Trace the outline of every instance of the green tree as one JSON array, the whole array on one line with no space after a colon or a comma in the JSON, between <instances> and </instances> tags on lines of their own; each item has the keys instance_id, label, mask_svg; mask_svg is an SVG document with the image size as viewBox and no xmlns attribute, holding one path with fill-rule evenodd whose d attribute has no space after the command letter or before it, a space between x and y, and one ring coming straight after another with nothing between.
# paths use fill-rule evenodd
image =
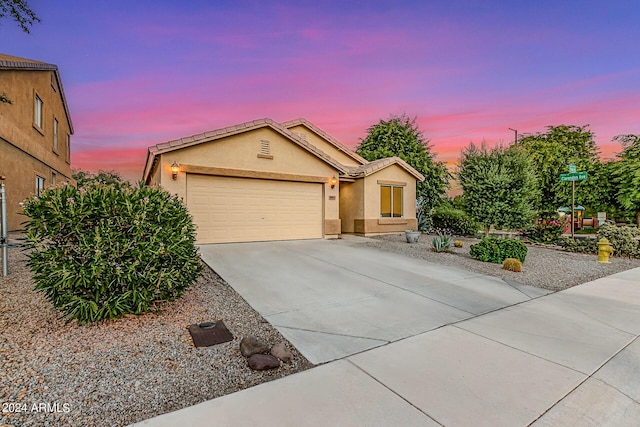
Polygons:
<instances>
[{"instance_id":1,"label":"green tree","mask_svg":"<svg viewBox=\"0 0 640 427\"><path fill-rule=\"evenodd\" d=\"M417 185L417 196L423 206L433 207L438 205L447 188L450 175L444 164L435 160L435 154L431 152L431 146L419 129L415 118L411 119L405 115L397 117L392 117L387 120L381 120L376 124L368 128L366 138L361 141L356 150L359 155L370 161L388 157L396 156L405 161L424 176L425 180Z\"/></svg>"},{"instance_id":2,"label":"green tree","mask_svg":"<svg viewBox=\"0 0 640 427\"><path fill-rule=\"evenodd\" d=\"M612 175L617 188L617 200L623 208L634 211L637 223L640 227L640 135L628 134L626 135L618 135L613 139L621 143L623 149L617 156L619 160L616 163Z\"/></svg>"},{"instance_id":3,"label":"green tree","mask_svg":"<svg viewBox=\"0 0 640 427\"><path fill-rule=\"evenodd\" d=\"M532 208L532 203L537 197L536 177L531 163L526 152L516 147L505 148L500 146L488 149L484 143L478 147L471 142L468 147L462 150L462 155L458 171L458 177L463 193L464 205L471 218L484 225L486 237L492 225L508 228L520 228L531 224L535 214Z\"/></svg>"},{"instance_id":4,"label":"green tree","mask_svg":"<svg viewBox=\"0 0 640 427\"><path fill-rule=\"evenodd\" d=\"M125 186L130 186L130 184L122 179L118 172L114 171L105 171L101 170L96 174L80 170L72 170L72 178L76 180L78 188L87 188L88 186L100 184L111 185L116 187Z\"/></svg>"},{"instance_id":5,"label":"green tree","mask_svg":"<svg viewBox=\"0 0 640 427\"><path fill-rule=\"evenodd\" d=\"M589 175L587 180L576 182L576 201L584 205L597 204L596 196L591 192L592 188L598 184L595 180L593 173L598 162L598 152L593 133L587 126L560 125L560 126L547 126L547 132L533 135L526 134L518 141L517 145L527 151L532 162L537 176L540 192L534 206L540 215L545 216L555 213L558 207L570 204L571 200L571 184L566 182L560 182L560 173L568 173L568 164L575 164L578 171L587 171Z\"/></svg>"},{"instance_id":6,"label":"green tree","mask_svg":"<svg viewBox=\"0 0 640 427\"><path fill-rule=\"evenodd\" d=\"M37 22L41 21L30 8L26 0L0 0L0 19L10 16L20 27L24 32L29 33L30 31L30 26Z\"/></svg>"}]
</instances>

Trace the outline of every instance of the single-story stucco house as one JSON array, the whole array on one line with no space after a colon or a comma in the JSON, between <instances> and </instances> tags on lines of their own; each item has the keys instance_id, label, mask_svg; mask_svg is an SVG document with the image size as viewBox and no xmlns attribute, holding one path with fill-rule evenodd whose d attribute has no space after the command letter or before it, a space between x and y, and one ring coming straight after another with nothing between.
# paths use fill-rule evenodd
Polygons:
<instances>
[{"instance_id":1,"label":"single-story stucco house","mask_svg":"<svg viewBox=\"0 0 640 427\"><path fill-rule=\"evenodd\" d=\"M147 185L157 185L183 198L197 227L197 243L216 243L320 238L336 238L342 233L368 235L416 229L416 183L425 179L422 175L400 158L392 157L369 162L305 119L278 123L270 119L261 119L152 146L148 150L143 179Z\"/></svg>"}]
</instances>

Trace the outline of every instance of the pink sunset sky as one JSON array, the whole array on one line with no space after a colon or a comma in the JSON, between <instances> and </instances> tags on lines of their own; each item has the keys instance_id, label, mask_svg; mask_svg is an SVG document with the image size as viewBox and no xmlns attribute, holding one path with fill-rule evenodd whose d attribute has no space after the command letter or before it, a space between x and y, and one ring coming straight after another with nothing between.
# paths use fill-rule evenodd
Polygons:
<instances>
[{"instance_id":1,"label":"pink sunset sky","mask_svg":"<svg viewBox=\"0 0 640 427\"><path fill-rule=\"evenodd\" d=\"M471 142L512 143L515 129L521 134L543 132L548 125L590 125L604 158L612 157L620 148L612 139L614 135L640 132L640 2L619 0L605 2L588 0L520 2L492 1L199 1L123 1L29 0L29 5L42 20L26 35L10 20L0 20L0 52L56 64L60 70L75 129L72 139L72 167L87 170L116 170L129 180L141 179L147 146L267 116L277 121L305 117L348 146L355 148L370 126L393 115L413 115L441 161L456 162L461 148Z\"/></svg>"}]
</instances>

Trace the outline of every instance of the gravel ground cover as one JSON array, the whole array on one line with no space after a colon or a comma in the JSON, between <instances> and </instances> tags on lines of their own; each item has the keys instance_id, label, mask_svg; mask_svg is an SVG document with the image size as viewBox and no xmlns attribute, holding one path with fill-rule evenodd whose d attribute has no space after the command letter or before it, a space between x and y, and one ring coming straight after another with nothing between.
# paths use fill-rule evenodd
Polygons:
<instances>
[{"instance_id":1,"label":"gravel ground cover","mask_svg":"<svg viewBox=\"0 0 640 427\"><path fill-rule=\"evenodd\" d=\"M528 253L523 266L523 271L519 273L502 270L501 265L479 261L471 257L469 253L471 244L478 243L480 239L461 237L455 237L454 240L461 240L465 245L461 248L452 248L450 253L437 253L431 251L431 240L435 236L423 234L416 244L407 244L404 234L376 236L363 244L367 246L389 251L400 253L440 264L477 272L505 279L554 291L558 291L619 272L634 268L640 267L640 259L633 259L616 257L610 258L611 264L602 264L597 262L597 255L565 252L559 247L528 244Z\"/></svg>"},{"instance_id":2,"label":"gravel ground cover","mask_svg":"<svg viewBox=\"0 0 640 427\"><path fill-rule=\"evenodd\" d=\"M25 264L26 256L20 249L12 247L9 251L10 275L0 279L0 426L123 426L240 390L313 367L288 341L295 360L272 371L251 371L239 350L239 342L243 335L252 334L272 345L286 340L228 285L207 267L201 279L186 291L181 300L161 304L158 312L80 327L74 322L66 324L41 294L34 292L31 274ZM209 321L222 318L235 337L232 342L204 348L195 348L186 327L190 324Z\"/></svg>"}]
</instances>

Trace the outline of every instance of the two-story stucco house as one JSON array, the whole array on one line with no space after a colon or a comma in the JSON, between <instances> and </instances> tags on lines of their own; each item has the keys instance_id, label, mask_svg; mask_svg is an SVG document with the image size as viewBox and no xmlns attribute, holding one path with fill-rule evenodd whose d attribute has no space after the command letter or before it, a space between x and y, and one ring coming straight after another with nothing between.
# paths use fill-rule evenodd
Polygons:
<instances>
[{"instance_id":1,"label":"two-story stucco house","mask_svg":"<svg viewBox=\"0 0 640 427\"><path fill-rule=\"evenodd\" d=\"M416 228L416 183L425 177L397 156L369 162L305 119L279 123L269 119L262 119L159 144L149 148L142 179L149 185L159 185L182 198L191 212L197 228L198 243L240 242L338 237L342 232L367 235L402 231Z\"/></svg>"},{"instance_id":2,"label":"two-story stucco house","mask_svg":"<svg viewBox=\"0 0 640 427\"><path fill-rule=\"evenodd\" d=\"M0 175L5 177L7 204L8 230L18 230L25 219L21 214L20 202L33 195L37 195L47 187L62 182L72 182L70 160L70 146L73 127L63 89L58 66L52 64L0 54L0 94L4 94L10 103L0 101Z\"/></svg>"}]
</instances>

